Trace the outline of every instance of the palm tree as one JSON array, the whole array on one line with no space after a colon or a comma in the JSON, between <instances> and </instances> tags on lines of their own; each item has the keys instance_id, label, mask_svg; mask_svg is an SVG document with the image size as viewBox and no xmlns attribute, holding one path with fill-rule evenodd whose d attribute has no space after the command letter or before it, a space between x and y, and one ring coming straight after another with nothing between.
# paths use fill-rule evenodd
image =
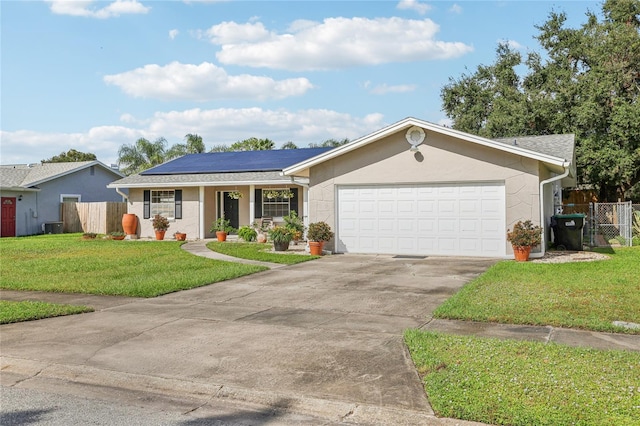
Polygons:
<instances>
[{"instance_id":1,"label":"palm tree","mask_svg":"<svg viewBox=\"0 0 640 426\"><path fill-rule=\"evenodd\" d=\"M186 144L175 144L167 151L166 156L166 160L182 156L188 154L197 153L201 153L205 152L205 146L202 137L196 134L186 134L185 137Z\"/></svg>"},{"instance_id":2,"label":"palm tree","mask_svg":"<svg viewBox=\"0 0 640 426\"><path fill-rule=\"evenodd\" d=\"M133 144L129 144L122 145L118 151L118 162L122 172L128 175L142 171L162 163L166 160L165 148L167 144L166 138L160 137L153 142L153 143L144 138L140 138Z\"/></svg>"}]
</instances>

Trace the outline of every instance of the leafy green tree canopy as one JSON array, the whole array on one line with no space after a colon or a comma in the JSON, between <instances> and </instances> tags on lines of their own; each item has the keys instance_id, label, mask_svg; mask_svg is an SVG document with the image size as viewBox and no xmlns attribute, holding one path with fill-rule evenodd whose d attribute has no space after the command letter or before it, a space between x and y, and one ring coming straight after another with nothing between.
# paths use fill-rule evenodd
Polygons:
<instances>
[{"instance_id":1,"label":"leafy green tree canopy","mask_svg":"<svg viewBox=\"0 0 640 426\"><path fill-rule=\"evenodd\" d=\"M324 147L337 147L348 143L351 141L347 138L345 138L341 140L332 139L328 139L320 143L313 143L309 144L310 149L311 148Z\"/></svg>"},{"instance_id":2,"label":"leafy green tree canopy","mask_svg":"<svg viewBox=\"0 0 640 426\"><path fill-rule=\"evenodd\" d=\"M275 143L271 140L267 138L263 139L260 139L253 137L241 141L235 142L230 147L230 151L248 151L267 150L271 150L275 148Z\"/></svg>"},{"instance_id":3,"label":"leafy green tree canopy","mask_svg":"<svg viewBox=\"0 0 640 426\"><path fill-rule=\"evenodd\" d=\"M166 148L167 142L165 138L161 137L152 142L144 138L140 138L133 144L126 144L120 147L118 154L118 163L121 168L121 171L127 175L140 172L160 164L164 162L166 157Z\"/></svg>"},{"instance_id":4,"label":"leafy green tree canopy","mask_svg":"<svg viewBox=\"0 0 640 426\"><path fill-rule=\"evenodd\" d=\"M78 151L74 149L70 149L70 150L66 152L62 152L61 154L54 156L48 159L42 160L41 163L48 163L71 162L93 161L97 160L96 154L90 153L86 153Z\"/></svg>"},{"instance_id":5,"label":"leafy green tree canopy","mask_svg":"<svg viewBox=\"0 0 640 426\"><path fill-rule=\"evenodd\" d=\"M619 197L640 199L640 57L640 0L606 0L602 5L602 18L591 12L587 13L587 21L579 28L566 28L567 14L552 12L545 23L536 27L539 32L536 37L545 53L530 52L525 59L517 52L503 44L498 45L496 62L489 66L480 65L475 72L463 74L459 79L451 78L441 92L444 110L456 129L492 138L511 136L575 133L577 143L576 151L579 183L592 184L599 191L601 201L615 200Z\"/></svg>"}]
</instances>

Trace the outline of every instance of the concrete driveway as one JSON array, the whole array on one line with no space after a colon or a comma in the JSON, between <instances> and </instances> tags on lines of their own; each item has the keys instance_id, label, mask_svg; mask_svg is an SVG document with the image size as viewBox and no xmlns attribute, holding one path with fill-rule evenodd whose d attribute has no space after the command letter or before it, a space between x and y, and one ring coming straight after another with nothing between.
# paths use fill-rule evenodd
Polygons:
<instances>
[{"instance_id":1,"label":"concrete driveway","mask_svg":"<svg viewBox=\"0 0 640 426\"><path fill-rule=\"evenodd\" d=\"M1 326L3 385L42 388L60 386L99 389L119 389L123 392L143 391L166 398L188 398L205 403L215 398L265 405L337 421L350 418L354 421L385 423L385 418L394 419L393 423L441 422L434 417L416 372L402 341L402 330L411 327L421 327L430 321L432 311L465 283L485 270L496 260L465 258L442 258L410 259L387 256L334 255L315 261L269 271L238 279L151 299L102 299L102 309L93 313Z\"/></svg>"}]
</instances>

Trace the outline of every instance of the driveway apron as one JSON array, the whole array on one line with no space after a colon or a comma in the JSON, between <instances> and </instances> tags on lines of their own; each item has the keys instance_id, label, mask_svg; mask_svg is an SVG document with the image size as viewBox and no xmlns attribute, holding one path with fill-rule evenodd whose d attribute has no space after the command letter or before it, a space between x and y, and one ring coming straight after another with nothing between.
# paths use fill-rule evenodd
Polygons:
<instances>
[{"instance_id":1,"label":"driveway apron","mask_svg":"<svg viewBox=\"0 0 640 426\"><path fill-rule=\"evenodd\" d=\"M409 259L382 256L333 255L314 261L268 271L237 279L151 299L134 299L129 303L108 305L93 313L1 326L0 341L4 366L18 360L28 360L45 368L52 365L158 379L192 383L205 387L211 385L267 394L302 396L330 402L345 402L432 413L418 376L402 341L403 330L424 325L431 319L432 310L496 260L465 258L439 258Z\"/></svg>"}]
</instances>

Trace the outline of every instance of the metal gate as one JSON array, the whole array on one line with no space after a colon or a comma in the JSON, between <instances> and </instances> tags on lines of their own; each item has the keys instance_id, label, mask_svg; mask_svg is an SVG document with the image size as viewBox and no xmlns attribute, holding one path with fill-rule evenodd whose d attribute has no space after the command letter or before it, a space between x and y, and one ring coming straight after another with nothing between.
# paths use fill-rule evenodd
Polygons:
<instances>
[{"instance_id":1,"label":"metal gate","mask_svg":"<svg viewBox=\"0 0 640 426\"><path fill-rule=\"evenodd\" d=\"M632 202L607 203L591 203L589 210L589 238L591 246L609 246L613 245L628 246L632 246L633 207Z\"/></svg>"}]
</instances>

